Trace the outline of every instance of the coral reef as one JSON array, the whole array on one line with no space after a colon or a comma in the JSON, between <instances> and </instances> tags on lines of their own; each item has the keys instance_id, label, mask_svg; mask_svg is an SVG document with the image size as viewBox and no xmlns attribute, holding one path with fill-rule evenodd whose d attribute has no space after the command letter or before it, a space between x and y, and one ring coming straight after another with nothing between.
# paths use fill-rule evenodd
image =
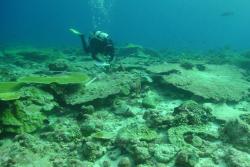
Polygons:
<instances>
[{"instance_id":1,"label":"coral reef","mask_svg":"<svg viewBox=\"0 0 250 167\"><path fill-rule=\"evenodd\" d=\"M248 65L249 53L242 54L228 50L212 51L207 53L158 51L132 44L124 47L117 48L118 60L108 68L97 67L89 57L83 56L81 50L72 48L58 49L48 49L25 47L5 48L0 56L0 166L6 167L13 166L42 166L108 167L112 166L125 167L167 167L221 167L245 167L249 166L250 124L250 103L249 70Z\"/></svg>"}]
</instances>

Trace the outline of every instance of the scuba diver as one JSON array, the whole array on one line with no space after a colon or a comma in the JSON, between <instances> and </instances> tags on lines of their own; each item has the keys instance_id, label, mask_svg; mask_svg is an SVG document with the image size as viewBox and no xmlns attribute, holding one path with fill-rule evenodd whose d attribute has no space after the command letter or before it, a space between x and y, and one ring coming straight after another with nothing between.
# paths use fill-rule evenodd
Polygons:
<instances>
[{"instance_id":1,"label":"scuba diver","mask_svg":"<svg viewBox=\"0 0 250 167\"><path fill-rule=\"evenodd\" d=\"M114 60L114 54L115 50L114 47L113 42L107 33L105 33L101 31L96 31L94 32L89 36L88 43L86 42L84 34L83 34L76 30L71 28L72 29L69 29L71 32L79 36L81 40L83 49L85 52L86 53L90 53L92 57L96 62L97 65L104 66L109 66L112 61ZM105 56L101 58L98 55L100 54ZM107 59L108 60L103 60L103 59Z\"/></svg>"}]
</instances>

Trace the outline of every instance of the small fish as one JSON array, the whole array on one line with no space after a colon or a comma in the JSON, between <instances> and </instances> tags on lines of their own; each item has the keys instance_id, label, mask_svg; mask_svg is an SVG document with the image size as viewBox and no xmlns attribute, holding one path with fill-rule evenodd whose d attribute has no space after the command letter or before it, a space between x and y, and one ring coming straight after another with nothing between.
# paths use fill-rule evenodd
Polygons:
<instances>
[{"instance_id":1,"label":"small fish","mask_svg":"<svg viewBox=\"0 0 250 167\"><path fill-rule=\"evenodd\" d=\"M233 11L227 11L229 12L225 12L221 13L221 16L225 17L232 16L235 14Z\"/></svg>"}]
</instances>

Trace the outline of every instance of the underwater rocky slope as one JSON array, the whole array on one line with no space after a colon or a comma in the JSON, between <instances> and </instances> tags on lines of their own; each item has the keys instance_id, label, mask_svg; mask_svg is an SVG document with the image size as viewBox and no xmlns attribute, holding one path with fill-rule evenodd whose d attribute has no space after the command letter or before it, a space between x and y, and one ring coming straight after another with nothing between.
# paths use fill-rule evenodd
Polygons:
<instances>
[{"instance_id":1,"label":"underwater rocky slope","mask_svg":"<svg viewBox=\"0 0 250 167\"><path fill-rule=\"evenodd\" d=\"M129 45L118 49L118 55L116 63L109 68L96 67L91 59L87 55L83 55L79 49L40 49L29 47L4 48L0 53L0 167L25 167L29 166L62 167L172 167L250 167L250 52L240 53L229 50L212 51L207 53L189 52L180 53L165 51L159 52L136 45Z\"/></svg>"}]
</instances>

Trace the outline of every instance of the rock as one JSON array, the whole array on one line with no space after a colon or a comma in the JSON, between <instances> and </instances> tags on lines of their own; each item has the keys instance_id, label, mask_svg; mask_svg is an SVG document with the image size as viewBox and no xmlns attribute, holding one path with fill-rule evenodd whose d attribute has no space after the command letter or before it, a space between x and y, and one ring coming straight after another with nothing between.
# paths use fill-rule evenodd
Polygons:
<instances>
[{"instance_id":1,"label":"rock","mask_svg":"<svg viewBox=\"0 0 250 167\"><path fill-rule=\"evenodd\" d=\"M14 139L14 141L18 142L22 147L30 148L31 149L35 150L35 146L36 148L38 143L37 140L38 140L36 136L35 138L33 135L27 133L23 133L23 134L16 135Z\"/></svg>"},{"instance_id":2,"label":"rock","mask_svg":"<svg viewBox=\"0 0 250 167\"><path fill-rule=\"evenodd\" d=\"M152 167L153 164L139 164L135 167ZM159 167L160 167L160 166L159 165Z\"/></svg>"},{"instance_id":3,"label":"rock","mask_svg":"<svg viewBox=\"0 0 250 167\"><path fill-rule=\"evenodd\" d=\"M195 65L198 70L201 71L205 71L206 70L206 66L203 64L197 64Z\"/></svg>"},{"instance_id":4,"label":"rock","mask_svg":"<svg viewBox=\"0 0 250 167\"><path fill-rule=\"evenodd\" d=\"M49 112L58 107L58 104L57 104L53 95L49 93L35 87L25 87L20 90L22 97L27 99L30 101L26 103L33 103L38 105L42 107L40 111Z\"/></svg>"},{"instance_id":5,"label":"rock","mask_svg":"<svg viewBox=\"0 0 250 167\"><path fill-rule=\"evenodd\" d=\"M120 57L123 57L122 61L120 62L123 70L125 70L130 71L134 69L141 70L145 69L148 65L157 63L158 61L162 60L161 55L157 52L154 50L148 48L144 48L140 46L136 45L128 45L128 46L121 48L118 49L118 53Z\"/></svg>"},{"instance_id":6,"label":"rock","mask_svg":"<svg viewBox=\"0 0 250 167\"><path fill-rule=\"evenodd\" d=\"M131 158L126 157L122 157L119 161L118 163L118 167L132 167L132 163L130 159Z\"/></svg>"},{"instance_id":7,"label":"rock","mask_svg":"<svg viewBox=\"0 0 250 167\"><path fill-rule=\"evenodd\" d=\"M13 67L10 69L7 65L5 66L1 66L0 69L0 80L3 81L16 81L18 77L19 73L18 75L17 70L15 67ZM20 73L23 71L19 70ZM4 63L4 60L3 61Z\"/></svg>"},{"instance_id":8,"label":"rock","mask_svg":"<svg viewBox=\"0 0 250 167\"><path fill-rule=\"evenodd\" d=\"M109 151L107 155L108 155L109 158L113 161L117 160L120 156L121 154L121 150L119 149L114 149L116 150Z\"/></svg>"},{"instance_id":9,"label":"rock","mask_svg":"<svg viewBox=\"0 0 250 167\"><path fill-rule=\"evenodd\" d=\"M150 153L147 147L137 146L135 146L131 149L133 150L129 150L133 153L131 153L133 158L134 158L134 161L138 164L143 163L150 159L151 157Z\"/></svg>"},{"instance_id":10,"label":"rock","mask_svg":"<svg viewBox=\"0 0 250 167\"><path fill-rule=\"evenodd\" d=\"M193 134L205 136L207 140L214 140L219 138L219 134L213 125L180 125L182 126L174 127L170 128L168 131L168 138L170 142L170 143L177 147L182 148L182 147L191 148L194 150L197 148L193 147L198 145L196 143L192 143L194 141L198 141L196 140L191 141L191 143L189 143L188 144L189 140L187 140L188 136Z\"/></svg>"},{"instance_id":11,"label":"rock","mask_svg":"<svg viewBox=\"0 0 250 167\"><path fill-rule=\"evenodd\" d=\"M245 113L239 116L241 120L245 122L249 125L250 125L250 113Z\"/></svg>"},{"instance_id":12,"label":"rock","mask_svg":"<svg viewBox=\"0 0 250 167\"><path fill-rule=\"evenodd\" d=\"M103 156L106 151L104 147L103 147L99 144L95 142L96 143L92 142L85 142L87 143L83 144L83 154L84 158L92 162L93 162L102 156Z\"/></svg>"},{"instance_id":13,"label":"rock","mask_svg":"<svg viewBox=\"0 0 250 167\"><path fill-rule=\"evenodd\" d=\"M111 167L111 162L106 160L104 162L103 160L102 167Z\"/></svg>"},{"instance_id":14,"label":"rock","mask_svg":"<svg viewBox=\"0 0 250 167\"><path fill-rule=\"evenodd\" d=\"M138 52L142 51L143 49L143 47L138 45L132 44L128 44L127 46L118 48L118 52L121 57L127 57L138 54Z\"/></svg>"},{"instance_id":15,"label":"rock","mask_svg":"<svg viewBox=\"0 0 250 167\"><path fill-rule=\"evenodd\" d=\"M150 110L145 112L143 117L146 121L146 122L150 127L159 128L167 128L186 124L190 125L205 124L214 119L209 108L206 108L193 101L187 101L175 108L173 113L171 114L167 114L162 111L154 110Z\"/></svg>"},{"instance_id":16,"label":"rock","mask_svg":"<svg viewBox=\"0 0 250 167\"><path fill-rule=\"evenodd\" d=\"M49 55L40 51L23 51L16 53L24 58L22 59L34 61L40 62L38 61L44 61L48 59L49 57Z\"/></svg>"},{"instance_id":17,"label":"rock","mask_svg":"<svg viewBox=\"0 0 250 167\"><path fill-rule=\"evenodd\" d=\"M83 161L83 163L82 167L94 167L94 163L92 162L87 161Z\"/></svg>"},{"instance_id":18,"label":"rock","mask_svg":"<svg viewBox=\"0 0 250 167\"><path fill-rule=\"evenodd\" d=\"M156 139L158 135L157 134L154 130L152 130L146 126L145 125L141 125L134 123L136 124L131 124L123 128L118 131L118 134L116 139L117 143L121 144L121 145L130 143L136 141L152 141Z\"/></svg>"},{"instance_id":19,"label":"rock","mask_svg":"<svg viewBox=\"0 0 250 167\"><path fill-rule=\"evenodd\" d=\"M81 121L87 119L89 116L90 115L94 113L95 111L95 109L93 105L86 105L88 106L83 105L82 107L81 105L81 111L78 113L76 119L77 117L77 120Z\"/></svg>"},{"instance_id":20,"label":"rock","mask_svg":"<svg viewBox=\"0 0 250 167\"><path fill-rule=\"evenodd\" d=\"M9 48L4 50L4 55L8 56L9 57L13 57L16 59L21 59L26 61L31 61L39 63L44 62L48 60L53 60L59 57L65 56L64 55L64 54L58 50L52 48L50 49L46 49L30 47L17 47L13 48Z\"/></svg>"},{"instance_id":21,"label":"rock","mask_svg":"<svg viewBox=\"0 0 250 167\"><path fill-rule=\"evenodd\" d=\"M146 69L147 72L155 74L167 75L181 72L182 69L179 64L167 63L163 63L165 64L160 64L148 66Z\"/></svg>"},{"instance_id":22,"label":"rock","mask_svg":"<svg viewBox=\"0 0 250 167\"><path fill-rule=\"evenodd\" d=\"M81 131L84 136L88 136L94 133L100 132L102 129L102 124L101 120L98 120L90 117L88 118L80 125Z\"/></svg>"},{"instance_id":23,"label":"rock","mask_svg":"<svg viewBox=\"0 0 250 167\"><path fill-rule=\"evenodd\" d=\"M175 161L175 165L178 167L196 167L194 166L198 163L199 159L198 155L193 151L191 150L186 149L188 150L183 150L178 153Z\"/></svg>"},{"instance_id":24,"label":"rock","mask_svg":"<svg viewBox=\"0 0 250 167\"><path fill-rule=\"evenodd\" d=\"M190 100L191 101L187 101L182 104L174 109L173 115L175 118L175 125L186 124L192 125L201 124L205 124L213 120L213 117L211 113L211 109L203 107L204 106L200 105L194 101Z\"/></svg>"},{"instance_id":25,"label":"rock","mask_svg":"<svg viewBox=\"0 0 250 167\"><path fill-rule=\"evenodd\" d=\"M248 71L250 71L250 59L249 58L247 59L240 59L236 62L239 67Z\"/></svg>"},{"instance_id":26,"label":"rock","mask_svg":"<svg viewBox=\"0 0 250 167\"><path fill-rule=\"evenodd\" d=\"M233 144L235 147L239 149L247 152L250 153L250 146L249 148L250 142L250 126L244 122L236 119L237 120L232 120L226 123L224 127L221 129L220 134L221 138L226 142Z\"/></svg>"},{"instance_id":27,"label":"rock","mask_svg":"<svg viewBox=\"0 0 250 167\"><path fill-rule=\"evenodd\" d=\"M148 126L154 128L168 128L174 126L174 120L175 118L170 114L166 114L159 110L149 110L144 113L143 118L145 119Z\"/></svg>"},{"instance_id":28,"label":"rock","mask_svg":"<svg viewBox=\"0 0 250 167\"><path fill-rule=\"evenodd\" d=\"M74 119L70 118L64 118L66 119L61 119L55 120L47 126L46 131L41 133L40 135L42 138L52 142L65 143L75 142L75 141L79 140L82 136L80 129L77 122Z\"/></svg>"},{"instance_id":29,"label":"rock","mask_svg":"<svg viewBox=\"0 0 250 167\"><path fill-rule=\"evenodd\" d=\"M37 136L25 133L22 134L16 135L12 140L8 139L1 139L2 144L0 144L0 152L1 156L0 161L0 165L1 167L14 166L42 166L53 166L53 164L52 160L56 156L49 156L55 153L57 157L62 156L61 151L55 152L55 150L60 149L56 143L52 144L42 140Z\"/></svg>"},{"instance_id":30,"label":"rock","mask_svg":"<svg viewBox=\"0 0 250 167\"><path fill-rule=\"evenodd\" d=\"M81 108L85 114L91 114L95 112L95 109L93 105L91 105L83 106L85 105L81 106Z\"/></svg>"},{"instance_id":31,"label":"rock","mask_svg":"<svg viewBox=\"0 0 250 167\"><path fill-rule=\"evenodd\" d=\"M69 67L68 64L69 63L65 60L63 59L59 59L55 61L48 64L48 67L50 71L59 71L57 72L62 71L67 71Z\"/></svg>"},{"instance_id":32,"label":"rock","mask_svg":"<svg viewBox=\"0 0 250 167\"><path fill-rule=\"evenodd\" d=\"M125 103L127 102L120 100L115 100L113 104L114 112L115 114L120 115L126 117L132 117L136 115L135 113L128 104Z\"/></svg>"},{"instance_id":33,"label":"rock","mask_svg":"<svg viewBox=\"0 0 250 167\"><path fill-rule=\"evenodd\" d=\"M172 160L176 155L179 150L176 146L169 144L156 144L155 146L154 144L153 152L154 158L155 158L157 162L163 163L165 164Z\"/></svg>"},{"instance_id":34,"label":"rock","mask_svg":"<svg viewBox=\"0 0 250 167\"><path fill-rule=\"evenodd\" d=\"M148 92L146 96L146 98L145 96L142 100L142 106L146 108L156 108L157 104L157 99L155 93L151 92Z\"/></svg>"},{"instance_id":35,"label":"rock","mask_svg":"<svg viewBox=\"0 0 250 167\"><path fill-rule=\"evenodd\" d=\"M181 67L187 70L192 70L194 66L191 62L185 61L186 62L182 62L180 65Z\"/></svg>"},{"instance_id":36,"label":"rock","mask_svg":"<svg viewBox=\"0 0 250 167\"><path fill-rule=\"evenodd\" d=\"M242 152L232 148L230 148L226 156L225 157L225 161L228 166L229 167L249 167L250 165L250 155L244 152Z\"/></svg>"}]
</instances>

